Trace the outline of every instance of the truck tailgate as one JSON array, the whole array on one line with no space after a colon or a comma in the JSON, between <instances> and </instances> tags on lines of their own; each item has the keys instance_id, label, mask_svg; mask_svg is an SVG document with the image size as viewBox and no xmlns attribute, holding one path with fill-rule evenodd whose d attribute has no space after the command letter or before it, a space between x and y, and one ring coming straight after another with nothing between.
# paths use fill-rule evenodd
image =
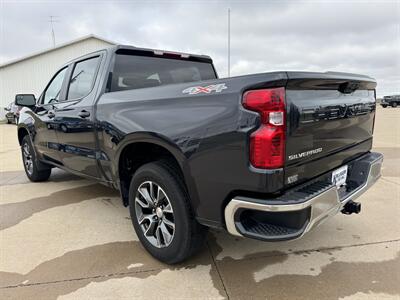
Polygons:
<instances>
[{"instance_id":1,"label":"truck tailgate","mask_svg":"<svg viewBox=\"0 0 400 300\"><path fill-rule=\"evenodd\" d=\"M324 73L314 73L288 72L289 79L286 88L287 124L285 179L285 186L299 183L329 171L369 151L372 146L372 137L376 105L375 94L376 83L374 79L364 76L351 74L330 72Z\"/></svg>"}]
</instances>

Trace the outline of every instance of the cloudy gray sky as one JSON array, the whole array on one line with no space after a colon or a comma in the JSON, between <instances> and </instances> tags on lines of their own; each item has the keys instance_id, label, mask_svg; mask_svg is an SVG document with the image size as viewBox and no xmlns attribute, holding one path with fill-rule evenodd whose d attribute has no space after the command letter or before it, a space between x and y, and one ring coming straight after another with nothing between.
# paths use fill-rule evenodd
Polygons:
<instances>
[{"instance_id":1,"label":"cloudy gray sky","mask_svg":"<svg viewBox=\"0 0 400 300\"><path fill-rule=\"evenodd\" d=\"M400 93L400 0L384 1L184 1L12 1L0 0L1 35L0 40L0 63L51 47L51 32L48 20L50 15L57 15L60 22L55 24L56 42L61 43L92 33L119 43L130 44L137 46L206 54L212 56L221 77L227 76L227 9L231 7L231 74L235 75L282 70L337 71L362 73L375 77L378 81L378 95Z\"/></svg>"}]
</instances>

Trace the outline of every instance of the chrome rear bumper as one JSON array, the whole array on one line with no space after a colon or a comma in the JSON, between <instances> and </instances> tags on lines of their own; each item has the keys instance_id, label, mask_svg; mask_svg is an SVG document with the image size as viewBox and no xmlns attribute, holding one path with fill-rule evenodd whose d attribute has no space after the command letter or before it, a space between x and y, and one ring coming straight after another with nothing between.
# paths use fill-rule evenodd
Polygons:
<instances>
[{"instance_id":1,"label":"chrome rear bumper","mask_svg":"<svg viewBox=\"0 0 400 300\"><path fill-rule=\"evenodd\" d=\"M231 200L226 207L224 212L226 225L228 232L237 236L244 236L269 241L289 240L300 237L326 220L330 217L338 213L348 201L356 199L372 186L381 176L381 168L383 160L383 155L379 153L369 153L348 164L352 171L346 182L354 188L347 187L346 191L340 191L334 184L326 183L326 177L320 182L316 181L308 186L313 189L313 193L303 199L296 199L297 191L287 193L283 199L282 204L279 203L279 199L255 199L243 197L236 197ZM268 217L275 219L274 214L281 218L289 218L296 217L296 212L303 215L307 215L298 227L293 230L285 230L285 226L279 226L268 224ZM267 213L266 219L266 223L256 225L257 221L252 220L249 226L244 211L250 212L250 214L255 211L262 216L263 212ZM320 189L315 193L315 187L311 186L317 184ZM307 190L307 186L302 188Z\"/></svg>"}]
</instances>

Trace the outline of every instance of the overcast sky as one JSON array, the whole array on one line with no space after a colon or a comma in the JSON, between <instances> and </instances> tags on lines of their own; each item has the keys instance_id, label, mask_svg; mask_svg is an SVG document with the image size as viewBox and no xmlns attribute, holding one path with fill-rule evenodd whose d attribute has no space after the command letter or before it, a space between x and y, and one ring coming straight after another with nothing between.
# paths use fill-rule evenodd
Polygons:
<instances>
[{"instance_id":1,"label":"overcast sky","mask_svg":"<svg viewBox=\"0 0 400 300\"><path fill-rule=\"evenodd\" d=\"M56 43L63 43L92 33L119 43L137 46L206 54L212 56L221 77L227 76L227 9L231 7L231 75L237 75L282 70L334 71L353 72L369 75L378 80L378 95L400 93L400 0L386 1L286 1L93 1L30 1L26 2L0 0L1 37L0 42L0 63L51 47L52 43L50 25L48 21L50 15L58 16L59 22L55 23Z\"/></svg>"}]
</instances>

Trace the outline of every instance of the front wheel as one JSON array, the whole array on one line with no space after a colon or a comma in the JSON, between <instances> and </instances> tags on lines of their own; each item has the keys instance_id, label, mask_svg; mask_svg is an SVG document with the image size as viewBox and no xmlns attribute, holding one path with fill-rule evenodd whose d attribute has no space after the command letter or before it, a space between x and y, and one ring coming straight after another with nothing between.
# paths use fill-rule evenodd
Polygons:
<instances>
[{"instance_id":1,"label":"front wheel","mask_svg":"<svg viewBox=\"0 0 400 300\"><path fill-rule=\"evenodd\" d=\"M51 174L51 167L44 164L38 161L35 154L29 135L25 135L22 141L21 149L23 162L26 175L32 181L34 182L47 181Z\"/></svg>"},{"instance_id":2,"label":"front wheel","mask_svg":"<svg viewBox=\"0 0 400 300\"><path fill-rule=\"evenodd\" d=\"M189 198L181 178L173 165L166 161L159 161L146 164L139 168L133 177L130 185L129 200L130 216L137 235L143 245L149 253L160 261L171 264L178 263L189 257L199 250L203 244L206 233L206 228L198 223L195 219L191 210L189 202Z\"/></svg>"},{"instance_id":3,"label":"front wheel","mask_svg":"<svg viewBox=\"0 0 400 300\"><path fill-rule=\"evenodd\" d=\"M382 105L383 108L386 108L388 106L386 105Z\"/></svg>"}]
</instances>

